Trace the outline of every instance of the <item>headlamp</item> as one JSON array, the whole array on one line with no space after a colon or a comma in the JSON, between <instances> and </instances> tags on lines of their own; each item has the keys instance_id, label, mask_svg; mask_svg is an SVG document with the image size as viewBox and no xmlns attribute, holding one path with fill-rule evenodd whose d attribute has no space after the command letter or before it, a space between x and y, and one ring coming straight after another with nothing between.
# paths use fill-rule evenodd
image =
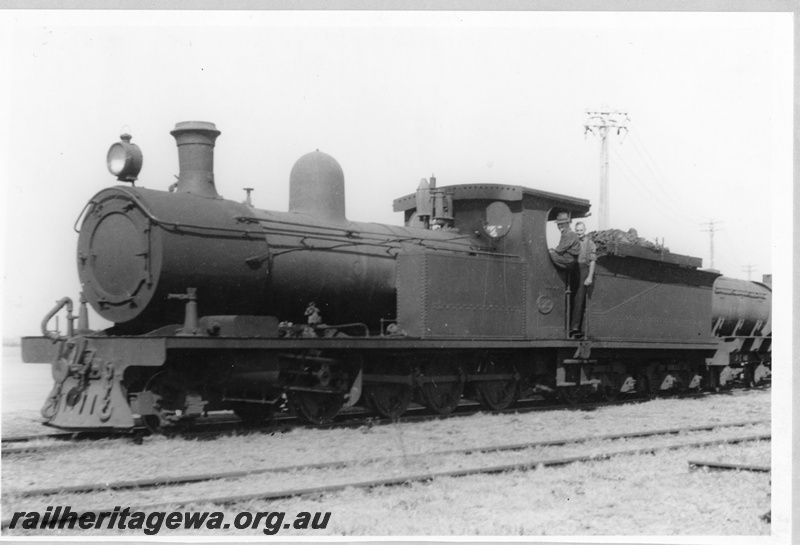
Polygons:
<instances>
[{"instance_id":1,"label":"headlamp","mask_svg":"<svg viewBox=\"0 0 800 545\"><path fill-rule=\"evenodd\" d=\"M114 143L110 148L107 155L107 166L112 175L115 175L119 181L134 182L137 178L138 174L142 168L143 158L141 151L137 145L130 142L131 138L130 134L125 133L120 136L121 142Z\"/></svg>"}]
</instances>

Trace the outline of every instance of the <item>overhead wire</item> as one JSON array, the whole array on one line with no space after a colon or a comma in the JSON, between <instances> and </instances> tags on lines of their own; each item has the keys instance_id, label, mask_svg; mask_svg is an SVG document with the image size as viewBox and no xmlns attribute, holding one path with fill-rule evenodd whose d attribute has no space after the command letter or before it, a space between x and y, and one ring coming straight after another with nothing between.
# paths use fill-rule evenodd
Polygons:
<instances>
[{"instance_id":1,"label":"overhead wire","mask_svg":"<svg viewBox=\"0 0 800 545\"><path fill-rule=\"evenodd\" d=\"M631 148L655 183L644 182L619 150L613 146L609 146L611 153L609 158L617 168L623 179L641 196L652 203L652 208L663 214L665 218L676 225L696 231L703 226L708 226L708 221L697 221L703 216L690 204L675 191L649 151L638 130L634 126L628 131L632 133L631 145L624 148ZM714 259L724 265L732 276L740 276L740 272L733 262L744 263L727 233L724 229L715 229L714 233L722 233L722 237L718 238L719 246L723 247L724 251L715 253Z\"/></svg>"},{"instance_id":2,"label":"overhead wire","mask_svg":"<svg viewBox=\"0 0 800 545\"><path fill-rule=\"evenodd\" d=\"M689 214L695 217L700 217L692 205L688 203L677 193L671 191L671 185L653 158L635 126L631 131L632 137L631 141L634 149L640 156L644 165L653 174L654 178L660 178L661 182L658 186L669 199L679 208L687 210ZM650 167L645 156L653 166L655 173Z\"/></svg>"},{"instance_id":3,"label":"overhead wire","mask_svg":"<svg viewBox=\"0 0 800 545\"><path fill-rule=\"evenodd\" d=\"M748 262L741 257L736 250L737 245L733 243L728 236L728 232L722 231L726 249L726 254L731 254L737 263L744 264ZM745 271L740 271L741 267L737 267L733 266L726 256L723 256L723 261L728 265L730 270L735 272L729 273L733 276L737 276L743 273Z\"/></svg>"},{"instance_id":4,"label":"overhead wire","mask_svg":"<svg viewBox=\"0 0 800 545\"><path fill-rule=\"evenodd\" d=\"M691 222L697 224L697 216L685 210L682 206L677 204L673 201L666 200L661 198L652 191L650 191L651 195L656 199L667 209L673 214ZM666 182L660 182L656 178L656 176L652 169L645 163L639 151L635 149L639 157L644 165L653 177L655 184L646 184L642 182L648 189L653 186L662 190L668 185Z\"/></svg>"},{"instance_id":5,"label":"overhead wire","mask_svg":"<svg viewBox=\"0 0 800 545\"><path fill-rule=\"evenodd\" d=\"M669 221L681 226L695 228L697 227L697 223L667 207L652 191L647 184L641 181L632 169L614 147L609 147L612 151L612 155L625 170L619 170L637 191L641 195L649 201L654 200L652 207L657 209L666 216ZM630 172L630 177L625 171ZM644 192L638 189L643 188ZM645 193L649 194L650 198Z\"/></svg>"},{"instance_id":6,"label":"overhead wire","mask_svg":"<svg viewBox=\"0 0 800 545\"><path fill-rule=\"evenodd\" d=\"M655 177L660 177L662 183L656 184L670 200L672 204L680 209L685 210L695 218L702 216L678 194L670 190L671 185L667 183L667 179L650 153L636 126L631 130L632 138L632 146L649 172ZM722 237L717 239L725 248L725 252L715 252L715 260L724 264L734 275L739 273L730 260L731 254L737 262L743 262L735 249L736 245L731 243L726 231L722 229L715 229L714 233L722 233ZM707 222L700 222L696 225L707 225ZM681 217L689 219L682 211ZM652 169L648 163L648 160L652 165Z\"/></svg>"},{"instance_id":7,"label":"overhead wire","mask_svg":"<svg viewBox=\"0 0 800 545\"><path fill-rule=\"evenodd\" d=\"M642 187L646 188L655 201L662 205L661 211L668 210L673 216L673 218L667 218L674 223L683 227L691 229L694 231L704 223L698 222L693 218L690 218L684 214L676 211L674 207L670 206L668 203L661 200L649 189L649 185L641 181L633 174L638 183L642 184ZM631 167L627 164L621 156L618 153L617 156L621 162L625 165L625 167L632 171ZM715 259L719 259L719 253L715 251ZM730 265L729 261L726 259L722 259L728 266ZM710 254L706 257L710 260ZM676 218L682 218L679 220Z\"/></svg>"},{"instance_id":8,"label":"overhead wire","mask_svg":"<svg viewBox=\"0 0 800 545\"><path fill-rule=\"evenodd\" d=\"M614 146L608 146L619 161L628 171L632 179L628 178L629 183L635 181L635 184L631 183L634 188L636 183L649 194L655 202L654 207L659 208L661 212L680 219L676 221L673 219L673 223L689 226L686 221L691 222L691 226L695 228L699 225L695 218L689 216L676 209L676 208L658 197L650 188L648 184L642 182L636 174L633 168L632 169ZM640 190L639 193L647 199L647 197ZM654 175L650 168L651 175Z\"/></svg>"}]
</instances>

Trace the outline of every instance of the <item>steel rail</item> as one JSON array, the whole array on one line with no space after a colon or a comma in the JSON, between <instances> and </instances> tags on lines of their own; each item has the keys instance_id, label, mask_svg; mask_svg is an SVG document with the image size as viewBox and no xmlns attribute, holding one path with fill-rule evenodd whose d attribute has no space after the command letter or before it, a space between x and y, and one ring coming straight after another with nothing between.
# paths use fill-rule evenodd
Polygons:
<instances>
[{"instance_id":1,"label":"steel rail","mask_svg":"<svg viewBox=\"0 0 800 545\"><path fill-rule=\"evenodd\" d=\"M21 497L45 496L66 493L82 493L103 490L120 490L136 488L140 489L161 486L172 486L207 481L240 478L260 474L345 467L357 464L372 464L389 462L399 458L395 456L348 460L242 470L229 472L176 476L168 476L142 479L30 489L17 492L6 490L6 493ZM540 441L503 445L495 445L419 453L400 457L405 459L424 457L510 451L582 443L593 441L628 439L661 435L670 435L687 432L703 431L721 428L739 427L769 423L769 419L726 423L717 423L680 428L673 428L624 433Z\"/></svg>"},{"instance_id":2,"label":"steel rail","mask_svg":"<svg viewBox=\"0 0 800 545\"><path fill-rule=\"evenodd\" d=\"M423 407L413 407L403 416L396 420L381 417L360 407L356 407L340 412L332 422L317 425L303 424L302 427L312 427L320 429L333 429L341 427L388 424L399 422L410 423L473 415L482 409L477 403L463 398L455 412L448 415L430 414L416 414L428 410ZM276 426L288 426L293 429L298 422L297 418L286 414L276 414L275 418L261 425L252 425L231 429L216 430L212 428L241 424L241 420L224 418L207 422L198 422L192 427L175 431L182 436L203 436L216 433L222 434L232 431L256 432L265 430L272 432ZM76 431L48 434L38 434L3 437L0 441L3 445L29 442L41 439L74 440L119 438L123 439L130 438L135 432L144 430L144 426L137 426L132 433L96 432L84 432ZM577 406L563 404L540 406L528 406L532 403L541 403L542 399L527 398L517 401L521 405L498 411L485 411L493 414L514 413L523 413L544 410L572 409ZM48 449L50 445L2 449L2 455ZM609 402L586 403L577 407L591 409ZM648 400L626 399L615 402L619 404Z\"/></svg>"},{"instance_id":3,"label":"steel rail","mask_svg":"<svg viewBox=\"0 0 800 545\"><path fill-rule=\"evenodd\" d=\"M311 495L327 494L355 488L372 488L407 484L414 482L425 482L443 478L449 478L527 470L536 468L561 466L575 463L600 461L619 456L646 454L662 451L766 440L771 440L771 434L756 434L746 436L695 442L684 442L652 447L643 447L586 455L549 459L541 459L484 467L413 474L389 478L350 482L307 488L268 491L226 496L192 498L130 506L138 511L150 511L169 507L173 508L195 504L232 504L260 500L272 500ZM86 509L80 513L110 513L113 509ZM9 529L10 519L3 519L0 523L0 528Z\"/></svg>"},{"instance_id":4,"label":"steel rail","mask_svg":"<svg viewBox=\"0 0 800 545\"><path fill-rule=\"evenodd\" d=\"M688 465L692 468L706 468L716 470L734 470L760 472L771 472L771 466L762 466L747 464L736 464L720 462L700 461L689 460Z\"/></svg>"},{"instance_id":5,"label":"steel rail","mask_svg":"<svg viewBox=\"0 0 800 545\"><path fill-rule=\"evenodd\" d=\"M62 433L44 434L37 434L3 437L2 440L2 444L23 443L41 439L73 439L78 432L60 432Z\"/></svg>"},{"instance_id":6,"label":"steel rail","mask_svg":"<svg viewBox=\"0 0 800 545\"><path fill-rule=\"evenodd\" d=\"M515 406L500 410L488 410L481 407L478 403L464 398L454 412L444 415L436 413L428 413L425 407L412 407L404 415L397 419L384 418L358 407L340 412L332 422L313 425L300 422L297 418L286 414L277 414L274 419L258 424L243 425L240 420L225 420L197 423L188 428L178 429L165 435L186 438L208 438L214 436L223 436L227 434L272 433L278 428L282 431L289 431L299 427L312 427L316 429L344 429L365 426L387 425L398 423L417 423L471 416L481 412L492 414L525 414L531 412L566 410L591 410L607 406L646 402L650 399L632 397L611 402L603 401L573 405L561 403L557 404L543 404L543 399L527 398L518 401ZM23 443L30 440L52 438L75 442L42 445L11 447L3 447L0 451L0 455L4 456L35 452L64 450L82 445L82 440L99 439L132 439L140 445L142 434L146 429L140 425L127 434L86 432L68 432L61 434L36 435L4 438L1 443ZM705 392L688 394L680 397L703 397L713 394Z\"/></svg>"},{"instance_id":7,"label":"steel rail","mask_svg":"<svg viewBox=\"0 0 800 545\"><path fill-rule=\"evenodd\" d=\"M241 421L224 419L207 422L197 423L188 428L178 429L166 435L187 438L206 438L231 434L272 433L279 429L283 432L292 430L299 427L312 427L316 429L343 429L364 426L386 425L398 423L416 423L471 416L481 412L489 414L526 414L532 412L541 412L563 410L582 411L618 405L645 403L651 399L642 397L630 397L618 399L614 401L599 401L574 405L564 403L554 404L535 397L519 400L514 406L500 410L490 410L482 408L477 403L464 398L458 407L450 414L425 413L429 410L423 407L413 407L398 419L383 418L357 407L342 412L336 416L334 421L328 423L312 425L299 422L297 418L284 414L277 414L274 419L258 424L243 425ZM3 456L35 452L64 450L82 445L82 441L96 439L132 439L139 445L142 441L142 433L146 429L142 426L137 426L128 433L122 434L111 432L69 432L58 434L35 435L3 438L2 443L23 443L31 440L52 438L68 441L76 441L59 444L12 447L3 447L0 453ZM713 392L692 392L669 396L673 399L692 399L718 395ZM738 391L724 392L729 395Z\"/></svg>"}]
</instances>

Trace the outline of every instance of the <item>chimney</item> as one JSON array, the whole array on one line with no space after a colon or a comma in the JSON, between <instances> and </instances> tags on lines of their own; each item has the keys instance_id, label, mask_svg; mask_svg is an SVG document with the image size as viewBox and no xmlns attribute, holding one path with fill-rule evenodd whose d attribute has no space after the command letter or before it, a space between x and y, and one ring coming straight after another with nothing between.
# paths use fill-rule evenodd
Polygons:
<instances>
[{"instance_id":1,"label":"chimney","mask_svg":"<svg viewBox=\"0 0 800 545\"><path fill-rule=\"evenodd\" d=\"M215 189L213 167L213 150L216 138L221 134L216 128L214 123L194 121L178 122L171 134L175 137L178 148L180 171L176 191L192 193L207 198L221 198Z\"/></svg>"}]
</instances>

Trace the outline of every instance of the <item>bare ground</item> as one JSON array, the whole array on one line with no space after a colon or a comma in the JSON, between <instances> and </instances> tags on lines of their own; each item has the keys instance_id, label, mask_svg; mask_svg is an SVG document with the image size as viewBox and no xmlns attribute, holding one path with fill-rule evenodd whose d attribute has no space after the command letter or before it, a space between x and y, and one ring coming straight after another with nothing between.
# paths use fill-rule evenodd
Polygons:
<instances>
[{"instance_id":1,"label":"bare ground","mask_svg":"<svg viewBox=\"0 0 800 545\"><path fill-rule=\"evenodd\" d=\"M222 506L191 506L190 511L225 511L231 521L239 511L284 511L289 519L301 511L332 513L327 528L318 530L281 529L281 536L519 536L664 535L668 536L769 535L770 526L759 517L770 509L770 474L743 472L714 472L690 469L688 459L769 465L771 449L769 441L698 449L684 449L651 455L621 456L610 460L481 476L436 479L430 482L343 492L321 496ZM502 444L746 420L770 419L770 391L760 390L691 400L661 399L641 404L610 407L591 411L565 411L508 415L478 415L448 420L344 430L303 429L283 434L258 434L207 441L182 439L148 438L139 447L126 441L104 441L58 453L8 457L2 462L3 512L9 514L20 503L13 491L39 486L241 469L382 456L410 457L416 453L494 444ZM110 496L50 497L48 503L62 506L67 499L74 510L121 504L124 494ZM246 487L252 492L317 479L314 475L290 474L249 480ZM3 414L3 433L29 425L31 414ZM181 492L181 497L196 497L205 489L212 497L224 494L231 486L217 482L195 493ZM263 528L205 532L209 535L264 535ZM424 467L446 468L464 461L454 458L429 462ZM159 535L183 535L186 530L165 533ZM43 531L22 531L28 535L41 535ZM62 535L75 535L75 531L61 530ZM385 467L385 476L397 468ZM98 529L96 536L111 532ZM169 498L156 492L153 498Z\"/></svg>"}]
</instances>

